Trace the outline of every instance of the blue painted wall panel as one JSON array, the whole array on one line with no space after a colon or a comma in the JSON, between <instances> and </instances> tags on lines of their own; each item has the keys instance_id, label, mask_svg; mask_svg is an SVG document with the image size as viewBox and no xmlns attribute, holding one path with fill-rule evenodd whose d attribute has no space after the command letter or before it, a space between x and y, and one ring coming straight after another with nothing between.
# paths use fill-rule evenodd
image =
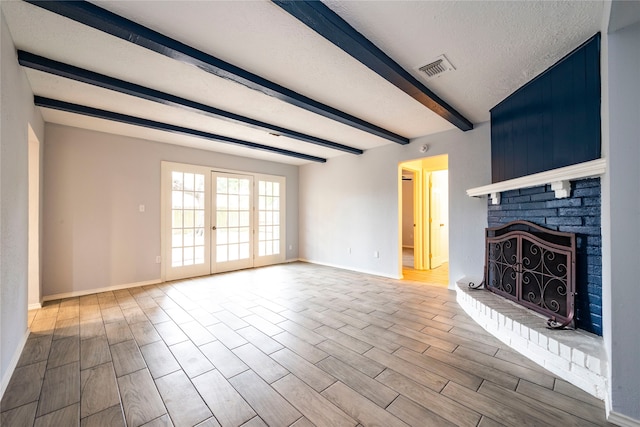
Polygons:
<instances>
[{"instance_id":1,"label":"blue painted wall panel","mask_svg":"<svg viewBox=\"0 0 640 427\"><path fill-rule=\"evenodd\" d=\"M491 110L492 140L492 182L498 182L600 158L601 150L600 98L600 38L598 34L556 64L511 95Z\"/></svg>"}]
</instances>

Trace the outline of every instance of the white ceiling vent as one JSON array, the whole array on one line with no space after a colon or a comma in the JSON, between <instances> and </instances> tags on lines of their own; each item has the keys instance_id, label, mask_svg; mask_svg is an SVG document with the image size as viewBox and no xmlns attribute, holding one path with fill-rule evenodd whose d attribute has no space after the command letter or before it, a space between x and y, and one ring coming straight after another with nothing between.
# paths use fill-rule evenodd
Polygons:
<instances>
[{"instance_id":1,"label":"white ceiling vent","mask_svg":"<svg viewBox=\"0 0 640 427\"><path fill-rule=\"evenodd\" d=\"M446 72L456 70L453 66L444 55L441 55L433 61L419 68L419 71L425 73L428 79L430 79L441 75Z\"/></svg>"}]
</instances>

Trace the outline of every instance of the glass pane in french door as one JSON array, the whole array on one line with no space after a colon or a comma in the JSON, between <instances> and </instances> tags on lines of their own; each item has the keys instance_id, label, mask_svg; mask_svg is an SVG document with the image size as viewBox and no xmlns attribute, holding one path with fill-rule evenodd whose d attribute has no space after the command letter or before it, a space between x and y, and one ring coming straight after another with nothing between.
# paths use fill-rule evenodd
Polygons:
<instances>
[{"instance_id":1,"label":"glass pane in french door","mask_svg":"<svg viewBox=\"0 0 640 427\"><path fill-rule=\"evenodd\" d=\"M205 175L172 171L172 246L171 267L177 267L201 264L205 264L205 242L204 238L205 224Z\"/></svg>"},{"instance_id":2,"label":"glass pane in french door","mask_svg":"<svg viewBox=\"0 0 640 427\"><path fill-rule=\"evenodd\" d=\"M249 176L215 172L213 181L215 193L214 204L214 248L212 252L213 260L213 270L217 272L253 267L252 240L252 195L253 178Z\"/></svg>"}]
</instances>

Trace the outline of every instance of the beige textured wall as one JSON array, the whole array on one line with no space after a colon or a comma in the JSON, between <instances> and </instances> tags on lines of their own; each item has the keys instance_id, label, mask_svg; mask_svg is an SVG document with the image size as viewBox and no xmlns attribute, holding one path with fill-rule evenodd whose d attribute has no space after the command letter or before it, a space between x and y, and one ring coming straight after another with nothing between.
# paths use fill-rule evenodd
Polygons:
<instances>
[{"instance_id":1,"label":"beige textured wall","mask_svg":"<svg viewBox=\"0 0 640 427\"><path fill-rule=\"evenodd\" d=\"M298 227L297 218L298 183L298 167L220 154L212 152L57 125L47 124L44 163L44 196L43 295L48 296L160 280L160 264L155 264L156 256L160 255L160 177L162 160L252 172L287 176L287 248L292 244L293 250L287 252L287 258L297 258ZM145 212L139 212L139 205L145 205Z\"/></svg>"},{"instance_id":2,"label":"beige textured wall","mask_svg":"<svg viewBox=\"0 0 640 427\"><path fill-rule=\"evenodd\" d=\"M41 139L44 132L44 125L40 114L33 104L33 95L25 74L18 64L14 45L3 14L0 17L1 44L0 93L1 128L0 141L0 263L0 375L2 380L0 394L3 393L18 357L27 331L28 279L28 129L30 123L37 136Z\"/></svg>"},{"instance_id":3,"label":"beige textured wall","mask_svg":"<svg viewBox=\"0 0 640 427\"><path fill-rule=\"evenodd\" d=\"M485 123L468 132L454 130L416 139L409 146L389 145L370 150L358 157L346 156L335 158L323 165L309 164L300 167L300 257L306 260L389 277L399 277L401 273L399 249L402 237L399 222L400 188L398 182L398 165L402 162L425 157L418 149L424 144L429 144L428 157L448 154L450 218L450 283L464 276L483 277L484 232L487 222L487 199L467 197L465 190L490 183L490 123ZM376 251L380 253L378 258L372 256Z\"/></svg>"}]
</instances>

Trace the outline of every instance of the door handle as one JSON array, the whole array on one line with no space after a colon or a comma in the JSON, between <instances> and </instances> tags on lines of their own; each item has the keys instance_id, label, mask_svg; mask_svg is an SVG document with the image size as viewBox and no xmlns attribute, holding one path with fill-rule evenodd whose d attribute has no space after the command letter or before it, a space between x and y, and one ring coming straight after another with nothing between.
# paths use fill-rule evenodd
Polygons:
<instances>
[{"instance_id":1,"label":"door handle","mask_svg":"<svg viewBox=\"0 0 640 427\"><path fill-rule=\"evenodd\" d=\"M446 225L442 223L441 222L440 227L444 227Z\"/></svg>"},{"instance_id":2,"label":"door handle","mask_svg":"<svg viewBox=\"0 0 640 427\"><path fill-rule=\"evenodd\" d=\"M217 230L217 227L216 226L212 226L212 230Z\"/></svg>"}]
</instances>

